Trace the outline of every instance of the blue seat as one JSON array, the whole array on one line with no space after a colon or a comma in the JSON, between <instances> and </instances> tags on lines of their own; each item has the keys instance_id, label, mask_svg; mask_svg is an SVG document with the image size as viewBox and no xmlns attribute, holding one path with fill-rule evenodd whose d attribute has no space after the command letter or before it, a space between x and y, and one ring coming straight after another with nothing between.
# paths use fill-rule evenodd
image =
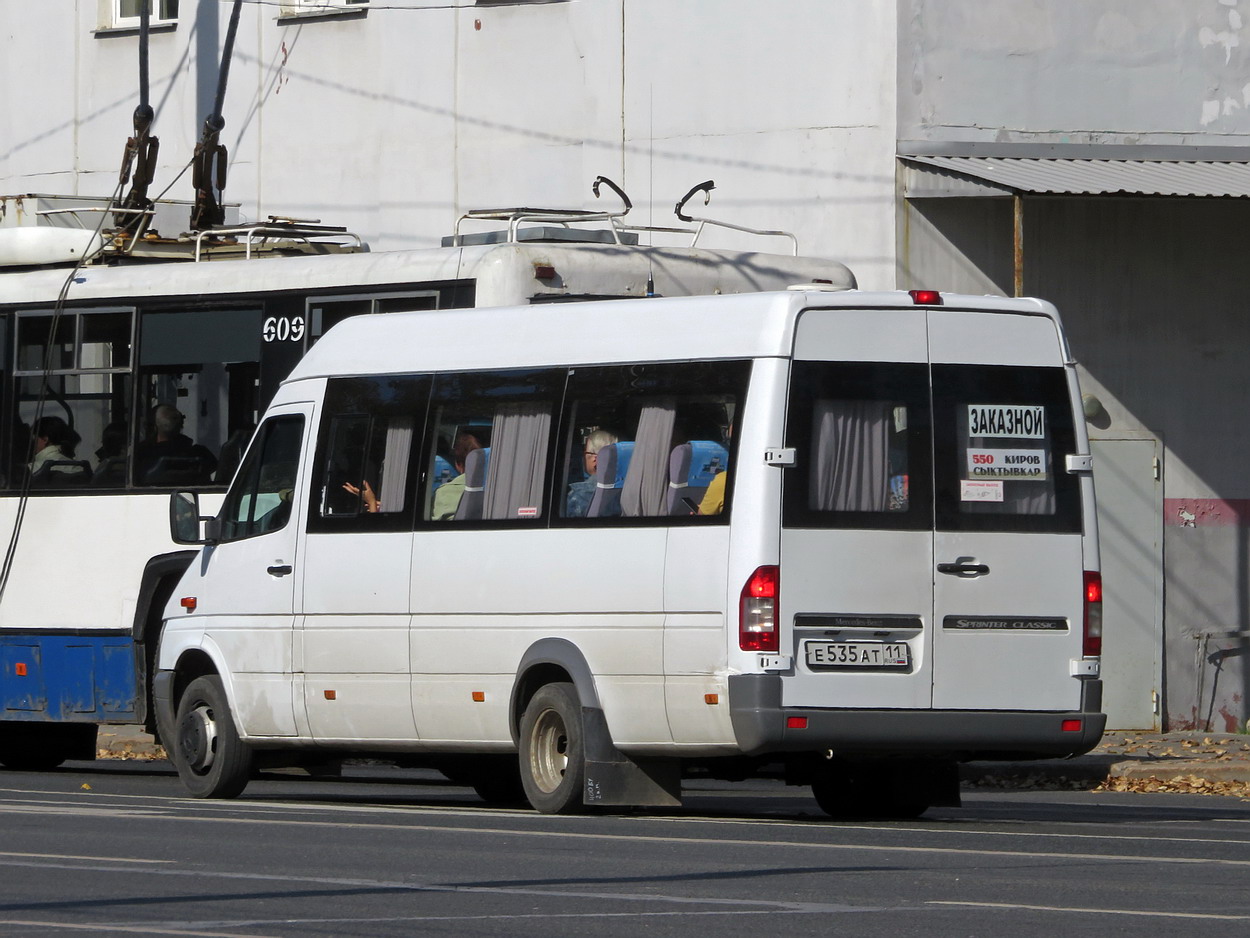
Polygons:
<instances>
[{"instance_id":1,"label":"blue seat","mask_svg":"<svg viewBox=\"0 0 1250 938\"><path fill-rule=\"evenodd\" d=\"M687 515L694 512L684 499L699 505L713 478L728 468L728 451L721 443L713 441L699 440L680 444L671 451L669 463L669 486L667 506L669 515Z\"/></svg>"},{"instance_id":2,"label":"blue seat","mask_svg":"<svg viewBox=\"0 0 1250 938\"><path fill-rule=\"evenodd\" d=\"M621 491L634 447L634 442L619 442L603 446L598 452L595 473L596 488L587 513L587 517L615 517L621 514L620 503Z\"/></svg>"},{"instance_id":3,"label":"blue seat","mask_svg":"<svg viewBox=\"0 0 1250 938\"><path fill-rule=\"evenodd\" d=\"M435 491L444 484L454 478L457 474L449 460L441 456L436 455L434 461L433 473L431 487L431 492Z\"/></svg>"}]
</instances>

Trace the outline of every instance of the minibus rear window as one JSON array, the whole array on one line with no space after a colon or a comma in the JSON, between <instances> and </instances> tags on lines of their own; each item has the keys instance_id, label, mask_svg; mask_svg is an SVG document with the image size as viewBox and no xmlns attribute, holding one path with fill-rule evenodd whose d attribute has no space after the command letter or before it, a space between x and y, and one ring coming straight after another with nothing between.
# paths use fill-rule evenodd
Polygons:
<instances>
[{"instance_id":1,"label":"minibus rear window","mask_svg":"<svg viewBox=\"0 0 1250 938\"><path fill-rule=\"evenodd\" d=\"M784 520L788 526L852 528L927 529L932 523L929 446L928 369L922 364L799 361L793 367L786 445L797 449L798 463L784 475Z\"/></svg>"},{"instance_id":2,"label":"minibus rear window","mask_svg":"<svg viewBox=\"0 0 1250 938\"><path fill-rule=\"evenodd\" d=\"M1073 413L1065 371L1061 368L934 364L933 369L937 525L940 530L1081 532L1081 519L1078 478L1065 470L1066 456L1076 452Z\"/></svg>"}]
</instances>

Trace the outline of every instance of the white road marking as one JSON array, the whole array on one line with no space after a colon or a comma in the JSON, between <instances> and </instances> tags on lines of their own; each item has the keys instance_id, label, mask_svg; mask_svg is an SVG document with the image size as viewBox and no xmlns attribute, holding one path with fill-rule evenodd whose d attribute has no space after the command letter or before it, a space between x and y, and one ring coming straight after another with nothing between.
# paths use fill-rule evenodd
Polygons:
<instances>
[{"instance_id":1,"label":"white road marking","mask_svg":"<svg viewBox=\"0 0 1250 938\"><path fill-rule=\"evenodd\" d=\"M82 860L146 864L158 864L171 863L175 861L161 859L79 855L32 853L26 852L16 852L0 851L0 857L30 858L68 860Z\"/></svg>"},{"instance_id":2,"label":"white road marking","mask_svg":"<svg viewBox=\"0 0 1250 938\"><path fill-rule=\"evenodd\" d=\"M155 926L111 924L103 922L89 923L71 923L31 920L0 920L0 928L9 926L28 928L60 929L85 931L98 935L104 935L109 933L184 936L188 938L275 938L275 936L247 935L236 931L226 932L191 930L184 928L170 928Z\"/></svg>"},{"instance_id":3,"label":"white road marking","mask_svg":"<svg viewBox=\"0 0 1250 938\"><path fill-rule=\"evenodd\" d=\"M179 869L166 867L147 871L148 876L190 877L199 880L212 879L278 883L385 891L398 893L471 894L627 902L649 902L698 906L813 912L883 911L882 907L767 899L744 899L640 893L600 892L521 886L485 886L393 881L346 877L311 876L271 873L253 873L206 869ZM115 872L115 868L72 864L41 864L36 868L104 872ZM24 865L11 861L0 861L0 867Z\"/></svg>"},{"instance_id":4,"label":"white road marking","mask_svg":"<svg viewBox=\"0 0 1250 938\"><path fill-rule=\"evenodd\" d=\"M542 831L513 828L388 824L366 824L350 822L216 817L185 817L181 820L210 823L264 825L334 829L388 830L414 832L588 840L615 843L661 843L671 845L710 845L720 847L731 846L753 848L785 848L824 851L866 851L892 853L1014 858L1029 860L1043 859L1170 864L1210 864L1220 866L1250 867L1250 860L1172 856L1153 856L1033 851L992 850L945 847L737 839L560 831Z\"/></svg>"},{"instance_id":5,"label":"white road marking","mask_svg":"<svg viewBox=\"0 0 1250 938\"><path fill-rule=\"evenodd\" d=\"M1029 860L1047 859L1166 864L1207 864L1217 866L1250 867L1250 860L1172 856L1001 850L931 846L906 846L852 843L839 843L709 837L697 837L548 830L527 830L517 827L476 827L445 825L373 823L292 819L161 814L179 820L206 823L300 827L323 829L347 829L480 835L496 835L622 843L650 843L731 846L754 848L784 848L823 851L867 851L892 853L1014 858ZM54 804L44 808L19 813L64 814ZM315 805L317 811L324 811L325 805ZM1173 838L1184 843L1185 838Z\"/></svg>"},{"instance_id":6,"label":"white road marking","mask_svg":"<svg viewBox=\"0 0 1250 938\"><path fill-rule=\"evenodd\" d=\"M1195 919L1229 921L1250 921L1250 915L1139 910L1030 905L1026 904L959 901L945 900L931 900L925 904L932 905L953 906L979 908L1004 909L1015 911L1038 911L1086 914L1099 914L1159 918Z\"/></svg>"}]
</instances>

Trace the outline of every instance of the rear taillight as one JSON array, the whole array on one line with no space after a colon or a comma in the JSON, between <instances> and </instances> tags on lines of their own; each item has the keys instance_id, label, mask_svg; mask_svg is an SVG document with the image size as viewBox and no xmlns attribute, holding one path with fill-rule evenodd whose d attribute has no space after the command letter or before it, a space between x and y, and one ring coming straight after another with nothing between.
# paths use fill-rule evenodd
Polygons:
<instances>
[{"instance_id":1,"label":"rear taillight","mask_svg":"<svg viewBox=\"0 0 1250 938\"><path fill-rule=\"evenodd\" d=\"M1100 572L1085 571L1084 578L1083 656L1088 657L1097 657L1101 655L1102 633L1102 581Z\"/></svg>"},{"instance_id":2,"label":"rear taillight","mask_svg":"<svg viewBox=\"0 0 1250 938\"><path fill-rule=\"evenodd\" d=\"M777 652L779 647L777 620L779 593L779 568L775 566L760 566L751 576L741 591L739 629L740 647L744 651Z\"/></svg>"}]
</instances>

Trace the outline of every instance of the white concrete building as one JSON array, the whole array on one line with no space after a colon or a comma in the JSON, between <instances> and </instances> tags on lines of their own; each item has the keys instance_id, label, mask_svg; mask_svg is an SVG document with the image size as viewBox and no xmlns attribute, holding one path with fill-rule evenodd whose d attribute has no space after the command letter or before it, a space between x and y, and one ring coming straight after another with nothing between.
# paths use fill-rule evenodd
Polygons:
<instances>
[{"instance_id":1,"label":"white concrete building","mask_svg":"<svg viewBox=\"0 0 1250 938\"><path fill-rule=\"evenodd\" d=\"M1044 296L1060 305L1082 363L1098 463L1107 601L1106 702L1114 727L1244 728L1250 713L1250 368L1250 321L1238 278L1250 240L1250 0L772 0L244 0L224 111L231 175L226 193L245 219L277 214L346 224L378 249L435 245L465 209L520 205L597 206L589 185L601 173L624 186L641 221L668 225L675 200L705 178L717 185L708 216L796 232L803 252L849 263L865 289L912 287ZM137 0L0 0L5 97L0 106L0 193L108 194L113 189L137 94ZM186 166L213 100L231 3L214 0L160 0L151 45L151 95L162 152L152 194L191 198ZM762 247L745 236L721 231L708 245Z\"/></svg>"}]
</instances>

